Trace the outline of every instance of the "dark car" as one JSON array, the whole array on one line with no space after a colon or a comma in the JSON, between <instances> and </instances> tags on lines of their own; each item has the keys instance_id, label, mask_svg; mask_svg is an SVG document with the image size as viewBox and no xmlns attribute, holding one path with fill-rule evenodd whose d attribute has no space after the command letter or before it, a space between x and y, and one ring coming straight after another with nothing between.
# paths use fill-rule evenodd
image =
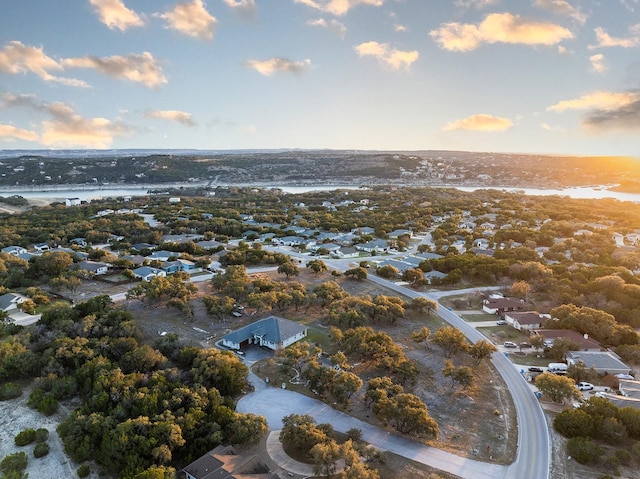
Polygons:
<instances>
[{"instance_id":1,"label":"dark car","mask_svg":"<svg viewBox=\"0 0 640 479\"><path fill-rule=\"evenodd\" d=\"M539 367L529 367L528 370L530 372L542 373L543 371L543 369Z\"/></svg>"}]
</instances>

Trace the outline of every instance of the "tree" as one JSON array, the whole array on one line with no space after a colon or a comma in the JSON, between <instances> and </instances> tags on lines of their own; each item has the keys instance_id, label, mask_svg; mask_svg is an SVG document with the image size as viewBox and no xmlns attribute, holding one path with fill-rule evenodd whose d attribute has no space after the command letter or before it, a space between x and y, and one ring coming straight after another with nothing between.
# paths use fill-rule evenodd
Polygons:
<instances>
[{"instance_id":1,"label":"tree","mask_svg":"<svg viewBox=\"0 0 640 479\"><path fill-rule=\"evenodd\" d=\"M451 360L445 360L445 366L442 372L445 377L449 377L452 381L461 385L465 389L469 389L473 384L473 372L470 367L466 366L455 367Z\"/></svg>"},{"instance_id":2,"label":"tree","mask_svg":"<svg viewBox=\"0 0 640 479\"><path fill-rule=\"evenodd\" d=\"M568 352L580 350L580 346L577 342L572 340L568 338L564 338L560 337L555 339L552 346L546 350L546 356L555 360L560 361L564 361Z\"/></svg>"},{"instance_id":3,"label":"tree","mask_svg":"<svg viewBox=\"0 0 640 479\"><path fill-rule=\"evenodd\" d=\"M304 370L308 363L317 361L319 352L321 354L321 349L305 341L301 341L279 351L277 354L285 368L290 368L294 370L298 379L303 377Z\"/></svg>"},{"instance_id":4,"label":"tree","mask_svg":"<svg viewBox=\"0 0 640 479\"><path fill-rule=\"evenodd\" d=\"M482 360L491 357L492 354L498 350L493 344L488 341L483 339L478 341L471 346L468 351L469 355L474 359L474 363L476 366L479 365Z\"/></svg>"},{"instance_id":5,"label":"tree","mask_svg":"<svg viewBox=\"0 0 640 479\"><path fill-rule=\"evenodd\" d=\"M232 314L234 310L236 302L233 297L225 296L221 297L214 295L206 295L203 299L207 313L212 316L216 317L219 321L223 321L226 316Z\"/></svg>"},{"instance_id":6,"label":"tree","mask_svg":"<svg viewBox=\"0 0 640 479\"><path fill-rule=\"evenodd\" d=\"M342 448L333 440L328 440L326 441L317 443L310 449L310 454L313 458L314 464L314 474L317 476L323 475L328 479L336 473L336 463L342 454Z\"/></svg>"},{"instance_id":7,"label":"tree","mask_svg":"<svg viewBox=\"0 0 640 479\"><path fill-rule=\"evenodd\" d=\"M328 267L324 261L320 259L312 259L314 260L310 260L307 264L307 268L311 270L316 274L320 274L320 273L328 271Z\"/></svg>"},{"instance_id":8,"label":"tree","mask_svg":"<svg viewBox=\"0 0 640 479\"><path fill-rule=\"evenodd\" d=\"M394 279L398 277L399 271L397 268L392 265L385 265L378 268L377 267L376 273L381 277L388 279Z\"/></svg>"},{"instance_id":9,"label":"tree","mask_svg":"<svg viewBox=\"0 0 640 479\"><path fill-rule=\"evenodd\" d=\"M435 420L429 416L426 404L418 397L409 393L401 393L391 397L383 398L376 402L374 406L374 413L382 420L389 420L399 432L432 438L436 438L438 434L439 430L438 426Z\"/></svg>"},{"instance_id":10,"label":"tree","mask_svg":"<svg viewBox=\"0 0 640 479\"><path fill-rule=\"evenodd\" d=\"M328 424L324 424L316 425L313 417L307 414L303 415L294 414L286 416L282 419L283 426L280 432L279 438L286 450L288 448L307 453L317 444L325 442L329 440L331 434L333 434L333 428Z\"/></svg>"},{"instance_id":11,"label":"tree","mask_svg":"<svg viewBox=\"0 0 640 479\"><path fill-rule=\"evenodd\" d=\"M535 378L535 385L543 394L547 396L553 401L557 403L561 403L566 399L577 399L582 395L571 378L546 372L539 375Z\"/></svg>"},{"instance_id":12,"label":"tree","mask_svg":"<svg viewBox=\"0 0 640 479\"><path fill-rule=\"evenodd\" d=\"M442 348L445 355L448 358L460 352L467 351L469 346L465 335L457 328L449 326L445 326L436 331L431 342Z\"/></svg>"},{"instance_id":13,"label":"tree","mask_svg":"<svg viewBox=\"0 0 640 479\"><path fill-rule=\"evenodd\" d=\"M418 268L408 268L402 272L401 279L405 281L414 286L419 286L423 285L427 283L427 281L424 276L424 272Z\"/></svg>"},{"instance_id":14,"label":"tree","mask_svg":"<svg viewBox=\"0 0 640 479\"><path fill-rule=\"evenodd\" d=\"M224 396L232 396L240 393L245 384L248 373L248 369L246 365L231 352L214 349L199 351L193 362L192 374L195 382L209 388L214 387Z\"/></svg>"},{"instance_id":15,"label":"tree","mask_svg":"<svg viewBox=\"0 0 640 479\"><path fill-rule=\"evenodd\" d=\"M292 262L287 262L280 265L277 270L278 273L285 274L286 277L289 278L292 276L297 276L299 273L299 268Z\"/></svg>"},{"instance_id":16,"label":"tree","mask_svg":"<svg viewBox=\"0 0 640 479\"><path fill-rule=\"evenodd\" d=\"M533 334L529 339L529 343L538 351L543 348L544 348L544 337L538 334Z\"/></svg>"},{"instance_id":17,"label":"tree","mask_svg":"<svg viewBox=\"0 0 640 479\"><path fill-rule=\"evenodd\" d=\"M431 333L430 329L425 326L424 326L417 330L413 331L411 334L411 339L416 342L419 343L426 342L430 339Z\"/></svg>"},{"instance_id":18,"label":"tree","mask_svg":"<svg viewBox=\"0 0 640 479\"><path fill-rule=\"evenodd\" d=\"M28 458L25 452L18 452L5 456L0 463L0 472L1 472L8 477L17 477L15 476L10 476L10 474L21 473L26 469L28 462ZM16 476L21 477L23 476Z\"/></svg>"},{"instance_id":19,"label":"tree","mask_svg":"<svg viewBox=\"0 0 640 479\"><path fill-rule=\"evenodd\" d=\"M357 375L347 371L342 371L334 376L330 383L329 388L331 393L336 401L346 406L349 402L350 397L361 388L363 384L362 380Z\"/></svg>"},{"instance_id":20,"label":"tree","mask_svg":"<svg viewBox=\"0 0 640 479\"><path fill-rule=\"evenodd\" d=\"M345 277L359 281L364 281L367 277L367 270L364 268L360 267L356 267L356 268L349 269L344 272Z\"/></svg>"},{"instance_id":21,"label":"tree","mask_svg":"<svg viewBox=\"0 0 640 479\"><path fill-rule=\"evenodd\" d=\"M413 299L410 304L411 308L421 313L431 314L431 312L438 310L438 304L436 301L420 296Z\"/></svg>"},{"instance_id":22,"label":"tree","mask_svg":"<svg viewBox=\"0 0 640 479\"><path fill-rule=\"evenodd\" d=\"M530 284L525 281L521 280L513 283L509 291L509 296L515 297L526 300L528 299L531 293L531 288Z\"/></svg>"},{"instance_id":23,"label":"tree","mask_svg":"<svg viewBox=\"0 0 640 479\"><path fill-rule=\"evenodd\" d=\"M567 376L573 379L576 383L583 382L591 382L595 380L599 376L594 366L587 368L583 361L578 360L568 366L567 371Z\"/></svg>"},{"instance_id":24,"label":"tree","mask_svg":"<svg viewBox=\"0 0 640 479\"><path fill-rule=\"evenodd\" d=\"M567 453L579 463L582 464L592 464L597 463L604 452L600 447L593 443L590 439L583 437L573 437L567 443Z\"/></svg>"},{"instance_id":25,"label":"tree","mask_svg":"<svg viewBox=\"0 0 640 479\"><path fill-rule=\"evenodd\" d=\"M313 289L313 295L321 300L321 307L323 308L332 303L348 296L348 293L343 290L335 281L325 281Z\"/></svg>"}]
</instances>

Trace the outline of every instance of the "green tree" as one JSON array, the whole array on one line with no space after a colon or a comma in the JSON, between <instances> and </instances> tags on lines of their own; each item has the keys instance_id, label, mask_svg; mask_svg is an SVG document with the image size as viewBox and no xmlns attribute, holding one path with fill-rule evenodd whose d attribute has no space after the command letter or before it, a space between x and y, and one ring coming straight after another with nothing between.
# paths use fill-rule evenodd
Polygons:
<instances>
[{"instance_id":1,"label":"green tree","mask_svg":"<svg viewBox=\"0 0 640 479\"><path fill-rule=\"evenodd\" d=\"M377 267L376 273L381 277L388 279L395 279L397 278L399 274L399 270L395 267L392 265L385 265L378 268Z\"/></svg>"},{"instance_id":2,"label":"green tree","mask_svg":"<svg viewBox=\"0 0 640 479\"><path fill-rule=\"evenodd\" d=\"M26 469L28 462L28 458L25 452L18 452L5 456L0 463L0 470L3 474L8 476L13 473L22 473Z\"/></svg>"},{"instance_id":3,"label":"green tree","mask_svg":"<svg viewBox=\"0 0 640 479\"><path fill-rule=\"evenodd\" d=\"M593 443L589 438L581 437L573 437L567 443L567 454L569 455L580 464L593 464L597 463L604 452L602 448Z\"/></svg>"},{"instance_id":4,"label":"green tree","mask_svg":"<svg viewBox=\"0 0 640 479\"><path fill-rule=\"evenodd\" d=\"M292 262L287 262L282 264L277 268L277 272L283 274L288 278L292 276L297 276L299 273L299 268Z\"/></svg>"},{"instance_id":5,"label":"green tree","mask_svg":"<svg viewBox=\"0 0 640 479\"><path fill-rule=\"evenodd\" d=\"M306 367L310 362L316 362L318 359L318 354L321 353L321 349L305 341L300 341L288 347L278 351L277 355L284 367L294 369L297 378L302 378Z\"/></svg>"},{"instance_id":6,"label":"green tree","mask_svg":"<svg viewBox=\"0 0 640 479\"><path fill-rule=\"evenodd\" d=\"M410 306L413 309L423 314L425 313L429 315L430 314L438 309L438 304L436 301L423 297L417 297L412 299Z\"/></svg>"},{"instance_id":7,"label":"green tree","mask_svg":"<svg viewBox=\"0 0 640 479\"><path fill-rule=\"evenodd\" d=\"M435 332L431 341L434 344L442 348L446 357L449 358L458 353L467 351L469 347L465 335L457 328L449 326L444 326Z\"/></svg>"},{"instance_id":8,"label":"green tree","mask_svg":"<svg viewBox=\"0 0 640 479\"><path fill-rule=\"evenodd\" d=\"M535 378L535 385L543 394L547 396L553 401L557 403L561 403L566 399L577 399L582 395L571 378L546 372L539 375Z\"/></svg>"},{"instance_id":9,"label":"green tree","mask_svg":"<svg viewBox=\"0 0 640 479\"><path fill-rule=\"evenodd\" d=\"M225 318L225 317L232 314L234 310L236 302L233 297L225 296L221 297L214 295L206 295L203 299L207 313L222 322Z\"/></svg>"},{"instance_id":10,"label":"green tree","mask_svg":"<svg viewBox=\"0 0 640 479\"><path fill-rule=\"evenodd\" d=\"M337 461L342 455L342 448L333 440L328 440L326 441L317 443L311 448L310 453L314 462L314 474L317 476L322 476L329 478L335 474L337 466Z\"/></svg>"},{"instance_id":11,"label":"green tree","mask_svg":"<svg viewBox=\"0 0 640 479\"><path fill-rule=\"evenodd\" d=\"M445 366L442 372L445 377L449 377L452 381L452 383L457 383L465 389L470 389L473 385L473 372L470 367L466 366L455 367L453 363L449 360L445 360Z\"/></svg>"},{"instance_id":12,"label":"green tree","mask_svg":"<svg viewBox=\"0 0 640 479\"><path fill-rule=\"evenodd\" d=\"M248 373L248 368L244 363L231 352L214 349L199 351L193 362L192 374L195 381L200 384L208 388L214 387L224 396L233 396L239 394L242 390L245 384Z\"/></svg>"},{"instance_id":13,"label":"green tree","mask_svg":"<svg viewBox=\"0 0 640 479\"><path fill-rule=\"evenodd\" d=\"M318 274L328 271L328 267L324 261L319 259L313 259L308 262L306 266L309 269L315 273Z\"/></svg>"},{"instance_id":14,"label":"green tree","mask_svg":"<svg viewBox=\"0 0 640 479\"><path fill-rule=\"evenodd\" d=\"M471 346L468 351L469 355L474 359L474 363L476 366L480 364L481 361L485 359L490 358L493 353L497 351L497 348L492 343L488 341L483 339L478 341Z\"/></svg>"},{"instance_id":15,"label":"green tree","mask_svg":"<svg viewBox=\"0 0 640 479\"><path fill-rule=\"evenodd\" d=\"M382 420L387 420L391 422L398 431L402 433L431 438L436 438L439 430L438 425L434 419L429 416L426 404L419 398L413 394L405 393L401 393L394 396L380 399L374 406L374 413Z\"/></svg>"},{"instance_id":16,"label":"green tree","mask_svg":"<svg viewBox=\"0 0 640 479\"><path fill-rule=\"evenodd\" d=\"M367 277L367 270L364 268L360 267L356 267L356 268L349 269L344 272L345 277L359 281L364 281Z\"/></svg>"}]
</instances>

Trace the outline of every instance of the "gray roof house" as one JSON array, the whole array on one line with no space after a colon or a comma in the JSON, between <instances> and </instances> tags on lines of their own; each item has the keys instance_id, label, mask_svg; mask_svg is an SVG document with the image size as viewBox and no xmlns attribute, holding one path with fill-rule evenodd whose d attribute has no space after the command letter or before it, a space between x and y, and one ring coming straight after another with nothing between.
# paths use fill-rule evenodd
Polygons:
<instances>
[{"instance_id":1,"label":"gray roof house","mask_svg":"<svg viewBox=\"0 0 640 479\"><path fill-rule=\"evenodd\" d=\"M19 304L29 298L21 294L15 293L7 293L0 296L0 310L6 312L12 311L17 309Z\"/></svg>"},{"instance_id":2,"label":"gray roof house","mask_svg":"<svg viewBox=\"0 0 640 479\"><path fill-rule=\"evenodd\" d=\"M166 272L162 270L146 266L141 267L137 268L132 271L135 277L143 280L144 281L149 281L155 277L166 277Z\"/></svg>"},{"instance_id":3,"label":"gray roof house","mask_svg":"<svg viewBox=\"0 0 640 479\"><path fill-rule=\"evenodd\" d=\"M377 239L361 244L356 244L355 247L360 250L368 252L385 252L390 248L386 240Z\"/></svg>"},{"instance_id":4,"label":"gray roof house","mask_svg":"<svg viewBox=\"0 0 640 479\"><path fill-rule=\"evenodd\" d=\"M234 350L239 350L244 345L253 344L266 347L273 350L283 349L307 336L308 328L295 322L275 316L269 316L230 333L221 338L222 344L227 347Z\"/></svg>"},{"instance_id":5,"label":"gray roof house","mask_svg":"<svg viewBox=\"0 0 640 479\"><path fill-rule=\"evenodd\" d=\"M18 257L22 254L26 253L27 249L20 246L9 246L1 249L2 252L5 253Z\"/></svg>"},{"instance_id":6,"label":"gray roof house","mask_svg":"<svg viewBox=\"0 0 640 479\"><path fill-rule=\"evenodd\" d=\"M577 352L569 352L567 355L567 360L568 364L574 364L581 360L587 368L594 367L597 372L602 375L611 374L615 375L620 373L625 374L630 374L631 368L622 362L618 356L615 353L608 351L597 352L583 351Z\"/></svg>"},{"instance_id":7,"label":"gray roof house","mask_svg":"<svg viewBox=\"0 0 640 479\"><path fill-rule=\"evenodd\" d=\"M101 262L89 261L81 261L73 265L73 269L84 270L97 275L103 274L107 273L110 265L106 263Z\"/></svg>"},{"instance_id":8,"label":"gray roof house","mask_svg":"<svg viewBox=\"0 0 640 479\"><path fill-rule=\"evenodd\" d=\"M257 455L238 455L232 446L226 446L220 445L185 467L182 471L187 479L277 479L279 475L268 472L262 472L256 473L255 471L264 467Z\"/></svg>"}]
</instances>

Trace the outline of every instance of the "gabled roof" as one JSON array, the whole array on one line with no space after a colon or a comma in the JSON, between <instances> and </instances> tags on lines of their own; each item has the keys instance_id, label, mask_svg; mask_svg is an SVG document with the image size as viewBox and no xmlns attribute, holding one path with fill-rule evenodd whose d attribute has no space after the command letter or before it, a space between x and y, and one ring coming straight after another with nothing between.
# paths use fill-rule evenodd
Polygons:
<instances>
[{"instance_id":1,"label":"gabled roof","mask_svg":"<svg viewBox=\"0 0 640 479\"><path fill-rule=\"evenodd\" d=\"M252 471L258 464L258 458L254 455L240 455L236 454L232 446L218 446L190 464L183 469L184 472L197 479L242 479L277 478L277 475L269 473L255 473Z\"/></svg>"},{"instance_id":2,"label":"gabled roof","mask_svg":"<svg viewBox=\"0 0 640 479\"><path fill-rule=\"evenodd\" d=\"M597 371L605 371L611 373L615 373L621 371L631 371L631 368L625 364L613 353L609 351L597 352L580 351L578 352L570 352L567 354L567 358L575 361L582 361L588 369L593 366Z\"/></svg>"},{"instance_id":3,"label":"gabled roof","mask_svg":"<svg viewBox=\"0 0 640 479\"><path fill-rule=\"evenodd\" d=\"M0 310L5 311L9 310L13 306L18 304L23 301L26 297L20 294L14 293L6 293L0 297Z\"/></svg>"},{"instance_id":4,"label":"gabled roof","mask_svg":"<svg viewBox=\"0 0 640 479\"><path fill-rule=\"evenodd\" d=\"M510 312L504 313L522 325L529 325L540 324L544 322L546 318L538 312L530 311L525 311L521 312Z\"/></svg>"},{"instance_id":5,"label":"gabled roof","mask_svg":"<svg viewBox=\"0 0 640 479\"><path fill-rule=\"evenodd\" d=\"M306 327L289 320L275 316L269 316L228 334L222 338L235 343L241 343L246 340L255 336L260 336L266 341L279 344L307 329Z\"/></svg>"}]
</instances>

